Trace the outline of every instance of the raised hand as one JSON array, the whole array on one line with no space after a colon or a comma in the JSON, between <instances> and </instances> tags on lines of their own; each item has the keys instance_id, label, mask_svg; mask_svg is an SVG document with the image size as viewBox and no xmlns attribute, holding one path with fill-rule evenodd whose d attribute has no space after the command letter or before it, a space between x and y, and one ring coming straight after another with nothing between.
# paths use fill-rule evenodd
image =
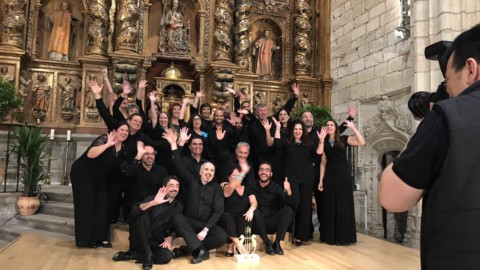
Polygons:
<instances>
[{"instance_id":1,"label":"raised hand","mask_svg":"<svg viewBox=\"0 0 480 270\"><path fill-rule=\"evenodd\" d=\"M222 130L222 128L220 125L218 128L217 126L216 133L217 140L219 140L220 141L224 139L226 132L226 130Z\"/></svg>"},{"instance_id":2,"label":"raised hand","mask_svg":"<svg viewBox=\"0 0 480 270\"><path fill-rule=\"evenodd\" d=\"M182 98L184 99L182 100L184 105L186 105L190 102L189 99L190 98L184 97L186 98Z\"/></svg>"},{"instance_id":3,"label":"raised hand","mask_svg":"<svg viewBox=\"0 0 480 270\"><path fill-rule=\"evenodd\" d=\"M143 156L143 155L146 151L144 147L144 142L140 141L137 141L137 155L142 156Z\"/></svg>"},{"instance_id":4,"label":"raised hand","mask_svg":"<svg viewBox=\"0 0 480 270\"><path fill-rule=\"evenodd\" d=\"M116 140L115 137L115 131L113 131L108 133L107 134L107 143L106 143L108 147L115 145Z\"/></svg>"},{"instance_id":5,"label":"raised hand","mask_svg":"<svg viewBox=\"0 0 480 270\"><path fill-rule=\"evenodd\" d=\"M317 131L317 135L320 141L324 141L327 135L327 127L325 126L323 126L320 131Z\"/></svg>"},{"instance_id":6,"label":"raised hand","mask_svg":"<svg viewBox=\"0 0 480 270\"><path fill-rule=\"evenodd\" d=\"M197 90L196 95L195 97L199 99L204 96L203 92L202 91L198 91Z\"/></svg>"},{"instance_id":7,"label":"raised hand","mask_svg":"<svg viewBox=\"0 0 480 270\"><path fill-rule=\"evenodd\" d=\"M148 81L146 80L140 80L139 83L138 87L143 89L146 88L147 84L148 86Z\"/></svg>"},{"instance_id":8,"label":"raised hand","mask_svg":"<svg viewBox=\"0 0 480 270\"><path fill-rule=\"evenodd\" d=\"M245 115L249 114L249 111L245 109L241 109L237 111L239 112L238 113Z\"/></svg>"},{"instance_id":9,"label":"raised hand","mask_svg":"<svg viewBox=\"0 0 480 270\"><path fill-rule=\"evenodd\" d=\"M102 89L95 80L90 80L89 85L93 94L94 94L95 99L97 99L101 98L101 95Z\"/></svg>"},{"instance_id":10,"label":"raised hand","mask_svg":"<svg viewBox=\"0 0 480 270\"><path fill-rule=\"evenodd\" d=\"M105 68L103 68L101 72L103 77L107 77L108 75L108 70L106 66Z\"/></svg>"},{"instance_id":11,"label":"raised hand","mask_svg":"<svg viewBox=\"0 0 480 270\"><path fill-rule=\"evenodd\" d=\"M345 120L347 121L344 122L347 127L351 129L354 129L355 127L352 121Z\"/></svg>"},{"instance_id":12,"label":"raised hand","mask_svg":"<svg viewBox=\"0 0 480 270\"><path fill-rule=\"evenodd\" d=\"M265 130L269 131L271 129L272 125L272 123L267 119L265 119L261 121L262 124L265 129Z\"/></svg>"},{"instance_id":13,"label":"raised hand","mask_svg":"<svg viewBox=\"0 0 480 270\"><path fill-rule=\"evenodd\" d=\"M177 137L175 132L171 129L167 129L162 135L162 137L170 143L170 145L172 145L176 144Z\"/></svg>"},{"instance_id":14,"label":"raised hand","mask_svg":"<svg viewBox=\"0 0 480 270\"><path fill-rule=\"evenodd\" d=\"M148 95L148 97L151 102L155 102L156 100L156 93L155 91L151 91Z\"/></svg>"},{"instance_id":15,"label":"raised hand","mask_svg":"<svg viewBox=\"0 0 480 270\"><path fill-rule=\"evenodd\" d=\"M156 195L153 200L156 206L164 203L169 201L168 200L170 199L166 198L166 196L168 192L168 188L166 187L161 187L158 191Z\"/></svg>"},{"instance_id":16,"label":"raised hand","mask_svg":"<svg viewBox=\"0 0 480 270\"><path fill-rule=\"evenodd\" d=\"M281 127L281 123L274 117L272 117L272 121L274 122L276 129L280 129Z\"/></svg>"},{"instance_id":17,"label":"raised hand","mask_svg":"<svg viewBox=\"0 0 480 270\"><path fill-rule=\"evenodd\" d=\"M356 108L354 105L349 105L348 109L348 113L351 118L355 118L357 113Z\"/></svg>"},{"instance_id":18,"label":"raised hand","mask_svg":"<svg viewBox=\"0 0 480 270\"><path fill-rule=\"evenodd\" d=\"M232 88L228 86L225 86L225 90L232 94L233 95L237 94L236 93L236 91Z\"/></svg>"},{"instance_id":19,"label":"raised hand","mask_svg":"<svg viewBox=\"0 0 480 270\"><path fill-rule=\"evenodd\" d=\"M242 174L246 176L249 172L251 168L248 163L249 162L241 162L239 165L241 169L241 174Z\"/></svg>"},{"instance_id":20,"label":"raised hand","mask_svg":"<svg viewBox=\"0 0 480 270\"><path fill-rule=\"evenodd\" d=\"M294 97L298 97L299 93L299 88L297 83L293 83L291 87L294 95L296 96Z\"/></svg>"},{"instance_id":21,"label":"raised hand","mask_svg":"<svg viewBox=\"0 0 480 270\"><path fill-rule=\"evenodd\" d=\"M186 127L182 127L180 131L179 142L183 142L184 143L186 142L190 139L191 135L192 134L188 134L189 129Z\"/></svg>"}]
</instances>

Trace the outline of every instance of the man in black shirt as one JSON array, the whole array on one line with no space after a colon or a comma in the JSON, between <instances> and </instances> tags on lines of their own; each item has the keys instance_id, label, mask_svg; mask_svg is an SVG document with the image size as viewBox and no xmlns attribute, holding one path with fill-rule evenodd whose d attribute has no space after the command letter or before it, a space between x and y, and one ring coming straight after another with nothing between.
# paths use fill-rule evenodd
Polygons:
<instances>
[{"instance_id":1,"label":"man in black shirt","mask_svg":"<svg viewBox=\"0 0 480 270\"><path fill-rule=\"evenodd\" d=\"M293 209L285 204L290 202L292 193L289 182L285 178L283 190L279 185L272 181L272 166L269 162L260 163L258 172L259 180L251 183L250 186L257 199L258 207L255 211L253 220L254 232L258 233L264 242L265 246L265 252L270 255L278 254L283 255L284 253L279 241L283 241L287 230L293 219ZM276 237L273 243L269 240L267 234L276 233Z\"/></svg>"},{"instance_id":2,"label":"man in black shirt","mask_svg":"<svg viewBox=\"0 0 480 270\"><path fill-rule=\"evenodd\" d=\"M124 204L130 209L132 204L144 200L146 197L154 195L157 190L161 187L162 183L161 181L167 176L167 171L163 166L155 164L155 150L150 146L143 146L143 142L139 141L137 143L137 154L133 160L129 162L123 170L123 172L128 178L128 180L125 191L125 200Z\"/></svg>"},{"instance_id":3,"label":"man in black shirt","mask_svg":"<svg viewBox=\"0 0 480 270\"><path fill-rule=\"evenodd\" d=\"M164 179L164 187L160 188L155 196L148 197L142 202L137 202L132 206L131 219L130 250L126 252L121 251L114 255L113 261L137 260L142 262L142 269L151 269L153 264L166 264L173 258L172 247L172 242L175 236L171 229L171 221L174 216L183 212L183 206L175 198L178 193L180 182L175 176L169 176Z\"/></svg>"},{"instance_id":4,"label":"man in black shirt","mask_svg":"<svg viewBox=\"0 0 480 270\"><path fill-rule=\"evenodd\" d=\"M226 243L227 236L224 230L216 225L217 222L224 211L224 201L223 192L218 183L212 182L216 168L209 162L204 163L200 169L200 179L189 173L186 169L176 143L177 137L175 133L169 130L162 135L171 145L173 164L181 180L182 188L186 188L188 196L187 203L185 207L184 215L178 214L173 218L172 225L176 231L182 236L187 244L187 247L181 247L174 250L175 257L186 255L187 251L191 253L193 257L191 261L193 265L209 259L209 250L219 247ZM191 137L185 132L180 133L179 143L182 143Z\"/></svg>"},{"instance_id":5,"label":"man in black shirt","mask_svg":"<svg viewBox=\"0 0 480 270\"><path fill-rule=\"evenodd\" d=\"M229 171L233 165L247 165L251 168L253 168L251 163L248 160L250 152L250 145L245 142L239 142L235 151L235 155L228 153L224 152L219 155L221 162L217 165L218 170L218 174L217 179L219 183L228 181ZM242 183L245 185L255 180L253 170L251 170L246 174Z\"/></svg>"},{"instance_id":6,"label":"man in black shirt","mask_svg":"<svg viewBox=\"0 0 480 270\"><path fill-rule=\"evenodd\" d=\"M211 151L211 155L217 163L220 161L218 154L221 152L228 152L232 153L235 148L238 141L238 134L235 128L227 121L225 121L224 110L220 108L217 108L214 114L214 128L208 133L209 145Z\"/></svg>"}]
</instances>

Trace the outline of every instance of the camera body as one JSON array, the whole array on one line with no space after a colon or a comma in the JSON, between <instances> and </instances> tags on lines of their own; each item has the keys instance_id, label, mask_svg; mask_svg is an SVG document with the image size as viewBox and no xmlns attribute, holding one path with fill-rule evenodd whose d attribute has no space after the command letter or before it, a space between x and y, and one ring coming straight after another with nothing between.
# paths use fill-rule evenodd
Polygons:
<instances>
[{"instance_id":1,"label":"camera body","mask_svg":"<svg viewBox=\"0 0 480 270\"><path fill-rule=\"evenodd\" d=\"M449 98L446 88L445 81L442 81L435 92L420 91L413 94L410 98L408 102L408 107L416 119L422 119L425 115L431 108L430 104ZM445 79L446 68L448 60L452 52L451 47L452 41L440 41L425 47L424 54L427 60L434 60L438 61L443 76Z\"/></svg>"}]
</instances>

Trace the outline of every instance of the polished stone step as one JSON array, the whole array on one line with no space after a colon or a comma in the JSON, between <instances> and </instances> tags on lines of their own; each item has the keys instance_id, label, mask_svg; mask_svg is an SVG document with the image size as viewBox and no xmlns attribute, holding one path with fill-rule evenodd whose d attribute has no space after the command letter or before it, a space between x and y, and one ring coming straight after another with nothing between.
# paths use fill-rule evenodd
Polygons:
<instances>
[{"instance_id":1,"label":"polished stone step","mask_svg":"<svg viewBox=\"0 0 480 270\"><path fill-rule=\"evenodd\" d=\"M70 218L74 219L74 207L73 203L67 202L51 201L47 201L49 202L44 203L41 208L40 211L41 213L50 215Z\"/></svg>"},{"instance_id":2,"label":"polished stone step","mask_svg":"<svg viewBox=\"0 0 480 270\"><path fill-rule=\"evenodd\" d=\"M61 233L69 235L74 235L75 231L74 230L74 219L65 217L51 215L39 213L31 216L23 216L17 215L16 219L20 225L33 228L52 232Z\"/></svg>"}]
</instances>

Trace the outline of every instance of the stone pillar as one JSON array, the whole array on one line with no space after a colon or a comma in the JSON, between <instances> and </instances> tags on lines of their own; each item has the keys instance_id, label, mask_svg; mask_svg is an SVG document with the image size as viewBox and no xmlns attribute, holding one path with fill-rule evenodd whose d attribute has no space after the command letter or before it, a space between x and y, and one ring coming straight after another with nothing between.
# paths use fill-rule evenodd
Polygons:
<instances>
[{"instance_id":1,"label":"stone pillar","mask_svg":"<svg viewBox=\"0 0 480 270\"><path fill-rule=\"evenodd\" d=\"M251 2L248 0L238 0L236 6L236 11L235 15L236 19L235 33L236 37L235 48L235 63L244 69L248 70L249 66L249 55L251 43L250 44L249 36L251 27L251 23L249 17L251 6Z\"/></svg>"},{"instance_id":2,"label":"stone pillar","mask_svg":"<svg viewBox=\"0 0 480 270\"><path fill-rule=\"evenodd\" d=\"M233 18L234 0L220 0L216 2L215 11L215 19L214 42L214 52L213 57L214 61L223 60L230 62L232 62L232 54L233 44L232 40L233 34Z\"/></svg>"},{"instance_id":3,"label":"stone pillar","mask_svg":"<svg viewBox=\"0 0 480 270\"><path fill-rule=\"evenodd\" d=\"M87 55L95 55L103 57L106 57L107 53L108 45L108 8L106 0L93 0L88 7L87 15L88 19L87 43L86 52Z\"/></svg>"},{"instance_id":4,"label":"stone pillar","mask_svg":"<svg viewBox=\"0 0 480 270\"><path fill-rule=\"evenodd\" d=\"M297 0L295 7L296 8L295 31L294 43L295 49L295 71L296 75L308 75L311 68L311 63L309 58L312 50L311 35L311 12L310 0Z\"/></svg>"}]
</instances>

